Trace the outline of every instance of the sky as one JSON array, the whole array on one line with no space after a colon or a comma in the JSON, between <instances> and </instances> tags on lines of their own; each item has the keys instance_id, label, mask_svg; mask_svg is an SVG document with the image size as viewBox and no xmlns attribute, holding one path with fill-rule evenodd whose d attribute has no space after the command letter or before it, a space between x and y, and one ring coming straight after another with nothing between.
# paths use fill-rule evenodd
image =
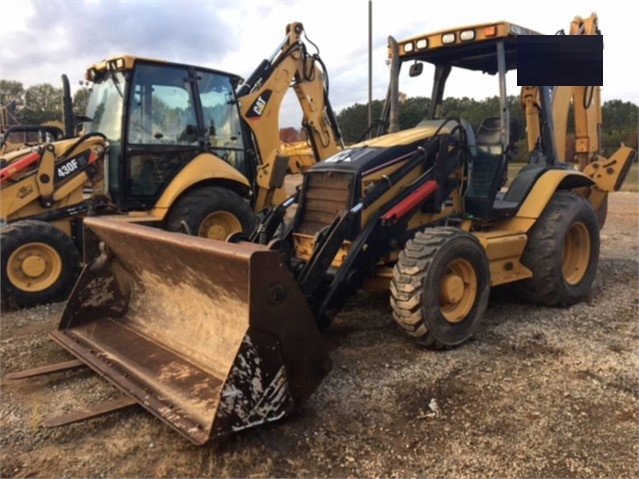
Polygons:
<instances>
[{"instance_id":1,"label":"sky","mask_svg":"<svg viewBox=\"0 0 639 479\"><path fill-rule=\"evenodd\" d=\"M639 104L639 66L636 60L636 40L631 39L636 26L624 0L536 0L530 3L496 0L451 0L440 2L421 2L414 0L207 0L30 0L4 0L0 5L0 79L20 81L27 87L43 83L61 86L61 74L67 74L75 92L88 66L111 55L124 53L215 68L248 77L262 59L270 57L283 39L286 25L294 21L302 21L308 39L317 45L329 76L330 100L336 113L356 103L367 104L369 95L369 7L372 12L372 98L383 100L388 84L387 41L389 34L399 40L419 34L479 23L506 20L545 34L553 34L562 28L568 31L571 20L577 15L585 17L596 11L604 38L604 71L603 100L619 99ZM483 99L498 93L496 78L475 73L468 77L450 75L445 96ZM293 94L284 101L279 126L299 127L301 114ZM412 84L399 89L410 96L430 96L430 86L418 91ZM515 75L508 82L508 93L518 95Z\"/></svg>"}]
</instances>

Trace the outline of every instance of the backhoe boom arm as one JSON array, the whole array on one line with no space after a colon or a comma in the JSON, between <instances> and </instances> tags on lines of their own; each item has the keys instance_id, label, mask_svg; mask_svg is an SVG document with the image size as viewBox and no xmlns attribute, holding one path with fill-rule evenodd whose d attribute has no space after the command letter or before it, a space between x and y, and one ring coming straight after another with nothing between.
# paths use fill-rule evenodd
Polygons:
<instances>
[{"instance_id":1,"label":"backhoe boom arm","mask_svg":"<svg viewBox=\"0 0 639 479\"><path fill-rule=\"evenodd\" d=\"M279 117L282 102L290 85L294 89L303 113L302 124L310 141L317 161L327 158L337 152L341 146L341 135L328 96L328 77L318 54L311 55L307 51L306 45L301 38L304 31L301 23L290 23L286 29L286 38L270 59L265 59L244 84L239 87L238 94L241 115L253 134L260 162L257 173L256 210L279 203L284 199L283 181L288 168L288 160L280 153Z\"/></svg>"}]
</instances>

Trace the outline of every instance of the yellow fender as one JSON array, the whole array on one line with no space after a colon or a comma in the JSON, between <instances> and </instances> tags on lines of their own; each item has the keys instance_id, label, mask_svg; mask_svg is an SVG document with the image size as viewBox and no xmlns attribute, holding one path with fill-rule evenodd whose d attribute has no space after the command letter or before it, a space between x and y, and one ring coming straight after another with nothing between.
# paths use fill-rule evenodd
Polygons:
<instances>
[{"instance_id":1,"label":"yellow fender","mask_svg":"<svg viewBox=\"0 0 639 479\"><path fill-rule=\"evenodd\" d=\"M170 208L181 194L195 185L201 183L212 180L221 180L233 182L240 187L237 189L245 191L244 196L248 198L251 194L251 186L247 178L237 170L220 158L215 155L208 153L202 153L197 156L183 168L167 187L151 212L152 216L162 220Z\"/></svg>"},{"instance_id":2,"label":"yellow fender","mask_svg":"<svg viewBox=\"0 0 639 479\"><path fill-rule=\"evenodd\" d=\"M500 228L516 231L527 232L535 223L540 216L555 193L559 189L568 189L575 190L575 193L586 196L588 188L583 188L594 185L594 181L589 177L583 173L577 170L573 170L553 169L546 172L537 180L521 205L514 218L508 219L501 223Z\"/></svg>"}]
</instances>

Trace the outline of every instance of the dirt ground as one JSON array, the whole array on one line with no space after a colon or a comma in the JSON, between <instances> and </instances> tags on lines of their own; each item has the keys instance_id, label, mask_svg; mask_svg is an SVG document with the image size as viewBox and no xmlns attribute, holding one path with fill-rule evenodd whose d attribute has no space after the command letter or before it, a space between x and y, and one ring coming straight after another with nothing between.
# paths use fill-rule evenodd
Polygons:
<instances>
[{"instance_id":1,"label":"dirt ground","mask_svg":"<svg viewBox=\"0 0 639 479\"><path fill-rule=\"evenodd\" d=\"M63 304L1 314L0 470L2 477L510 477L580 477L639 478L639 430L638 227L639 194L618 192L610 200L608 219L602 233L601 263L590 299L567 309L538 308L515 301L505 289L493 291L485 321L472 341L447 353L422 350L393 324L386 294L361 294L348 304L325 334L334 369L299 413L275 424L246 430L219 443L196 447L138 406L85 422L54 428L41 427L42 419L118 396L114 388L87 369L18 381L5 379L9 372L67 359L68 355L46 337L55 326Z\"/></svg>"}]
</instances>

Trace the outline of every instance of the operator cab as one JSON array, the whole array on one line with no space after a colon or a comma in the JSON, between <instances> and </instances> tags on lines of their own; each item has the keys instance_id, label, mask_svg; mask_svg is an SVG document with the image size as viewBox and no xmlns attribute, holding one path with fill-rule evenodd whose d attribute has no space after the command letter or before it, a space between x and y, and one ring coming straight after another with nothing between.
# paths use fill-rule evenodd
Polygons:
<instances>
[{"instance_id":1,"label":"operator cab","mask_svg":"<svg viewBox=\"0 0 639 479\"><path fill-rule=\"evenodd\" d=\"M527 179L515 180L517 186L506 192L502 191L507 182L508 162L514 157L514 144L520 137L519 124L515 115L509 111L506 75L517 68L517 35L536 35L540 33L503 21L421 35L400 41L389 37L389 54L391 65L391 80L381 123L387 125L390 131L398 131L399 125L388 124L388 119L399 118L399 112L390 112L394 108L401 108L399 100L393 100L393 95L398 96L401 68L405 63L409 63L408 74L410 79L421 76L426 64L434 71L429 104L425 119L416 126L424 126L448 117L458 118L466 133L466 139L469 155L467 179L464 200L464 213L476 218L485 219L507 216L514 213L530 187L533 175L527 175ZM444 92L450 73L462 71L489 74L497 79L499 95L493 111L488 112L485 118L469 118L463 107L464 98L459 102L455 111L445 111ZM535 179L545 166L539 166Z\"/></svg>"},{"instance_id":2,"label":"operator cab","mask_svg":"<svg viewBox=\"0 0 639 479\"><path fill-rule=\"evenodd\" d=\"M209 152L226 162L250 179L254 169L246 155L245 138L237 104L235 89L242 79L237 75L210 69L128 56L118 56L97 64L87 70L87 79L93 82L84 129L85 133L102 132L109 141L108 190L114 201L125 211L153 207L173 178L199 153Z\"/></svg>"}]
</instances>

